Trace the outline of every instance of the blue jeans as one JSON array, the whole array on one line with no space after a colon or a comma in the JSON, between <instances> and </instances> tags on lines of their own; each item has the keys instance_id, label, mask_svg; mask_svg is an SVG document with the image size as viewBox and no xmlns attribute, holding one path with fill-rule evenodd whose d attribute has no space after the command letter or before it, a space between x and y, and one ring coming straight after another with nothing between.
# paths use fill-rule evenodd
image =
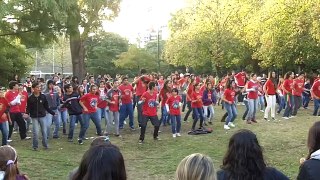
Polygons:
<instances>
[{"instance_id":1,"label":"blue jeans","mask_svg":"<svg viewBox=\"0 0 320 180\"><path fill-rule=\"evenodd\" d=\"M182 99L183 107L182 108L182 112L184 112L187 104L186 95L187 94L183 94L181 95Z\"/></svg>"},{"instance_id":2,"label":"blue jeans","mask_svg":"<svg viewBox=\"0 0 320 180\"><path fill-rule=\"evenodd\" d=\"M115 123L114 126L115 131L114 131L116 135L117 135L121 134L119 132L119 111L114 112L110 111L109 113L109 117L107 122L106 131L107 134L111 134L112 126L113 126L113 122Z\"/></svg>"},{"instance_id":3,"label":"blue jeans","mask_svg":"<svg viewBox=\"0 0 320 180\"><path fill-rule=\"evenodd\" d=\"M285 98L286 106L285 111L283 115L283 117L288 117L292 115L293 108L294 104L294 100L293 95L289 94L288 94L284 96L286 97Z\"/></svg>"},{"instance_id":4,"label":"blue jeans","mask_svg":"<svg viewBox=\"0 0 320 180\"><path fill-rule=\"evenodd\" d=\"M307 108L310 101L310 97L308 96L303 96L303 107L306 108Z\"/></svg>"},{"instance_id":5,"label":"blue jeans","mask_svg":"<svg viewBox=\"0 0 320 180\"><path fill-rule=\"evenodd\" d=\"M258 96L260 106L260 110L265 110L265 103L264 96Z\"/></svg>"},{"instance_id":6,"label":"blue jeans","mask_svg":"<svg viewBox=\"0 0 320 180\"><path fill-rule=\"evenodd\" d=\"M284 110L286 105L285 98L284 96L283 96L279 96L279 104L278 111L276 112L280 113L283 108Z\"/></svg>"},{"instance_id":7,"label":"blue jeans","mask_svg":"<svg viewBox=\"0 0 320 180\"><path fill-rule=\"evenodd\" d=\"M39 127L40 127L42 135L42 145L46 148L48 148L48 139L50 126L52 122L52 120L46 117L42 117L38 118L32 118L33 136L33 148L38 148L39 129Z\"/></svg>"},{"instance_id":8,"label":"blue jeans","mask_svg":"<svg viewBox=\"0 0 320 180\"><path fill-rule=\"evenodd\" d=\"M192 127L192 129L195 129L196 124L199 119L200 119L200 128L204 127L203 126L203 119L204 121L203 113L203 109L201 108L194 108L192 109L193 111L194 119Z\"/></svg>"},{"instance_id":9,"label":"blue jeans","mask_svg":"<svg viewBox=\"0 0 320 180\"><path fill-rule=\"evenodd\" d=\"M97 108L97 112L99 116L99 118L102 122L102 117L104 117L105 121L105 126L106 126L109 119L109 109L107 108Z\"/></svg>"},{"instance_id":10,"label":"blue jeans","mask_svg":"<svg viewBox=\"0 0 320 180\"><path fill-rule=\"evenodd\" d=\"M96 127L96 131L99 136L103 135L102 134L101 125L101 119L99 119L99 117L98 112L93 112L95 113L83 114L82 113L83 119L83 127L81 124L81 128L79 138L80 139L82 140L84 138L86 131L89 127L90 122L90 118L92 120Z\"/></svg>"},{"instance_id":11,"label":"blue jeans","mask_svg":"<svg viewBox=\"0 0 320 180\"><path fill-rule=\"evenodd\" d=\"M0 124L0 130L2 134L2 146L5 145L7 145L8 135L9 134L8 129L8 121L6 121L1 123Z\"/></svg>"},{"instance_id":12,"label":"blue jeans","mask_svg":"<svg viewBox=\"0 0 320 180\"><path fill-rule=\"evenodd\" d=\"M313 115L316 116L318 115L318 111L320 106L320 99L314 99L314 110Z\"/></svg>"},{"instance_id":13,"label":"blue jeans","mask_svg":"<svg viewBox=\"0 0 320 180\"><path fill-rule=\"evenodd\" d=\"M181 125L181 115L170 115L172 125L171 123L171 126L172 130L172 134L180 133Z\"/></svg>"},{"instance_id":14,"label":"blue jeans","mask_svg":"<svg viewBox=\"0 0 320 180\"><path fill-rule=\"evenodd\" d=\"M53 137L58 137L58 136L61 120L60 116L61 116L59 111L57 110L53 110L53 112L57 113L54 116L48 113L47 112L46 118L48 119L48 123L49 123L47 134L49 138L50 136L50 127L52 123L54 124L54 128Z\"/></svg>"},{"instance_id":15,"label":"blue jeans","mask_svg":"<svg viewBox=\"0 0 320 180\"><path fill-rule=\"evenodd\" d=\"M164 106L162 107L161 108L161 119L160 120L164 126L165 125L168 123L169 125L170 121L170 116L168 112L167 111L166 107Z\"/></svg>"},{"instance_id":16,"label":"blue jeans","mask_svg":"<svg viewBox=\"0 0 320 180\"><path fill-rule=\"evenodd\" d=\"M248 100L243 100L243 102L245 105L246 109L243 115L242 119L245 120L247 115L249 111L249 107Z\"/></svg>"},{"instance_id":17,"label":"blue jeans","mask_svg":"<svg viewBox=\"0 0 320 180\"><path fill-rule=\"evenodd\" d=\"M249 110L246 118L248 121L255 120L256 120L256 113L258 106L258 99L248 99Z\"/></svg>"},{"instance_id":18,"label":"blue jeans","mask_svg":"<svg viewBox=\"0 0 320 180\"><path fill-rule=\"evenodd\" d=\"M233 103L234 104L224 103L224 106L228 114L227 118L226 119L225 123L227 126L229 122L233 122L236 118L237 116L237 112L236 105Z\"/></svg>"},{"instance_id":19,"label":"blue jeans","mask_svg":"<svg viewBox=\"0 0 320 180\"><path fill-rule=\"evenodd\" d=\"M129 126L132 128L134 128L133 109L133 104L131 103L127 104L122 104L120 108L120 117L119 121L120 119L119 126L121 128L123 128L125 119L129 116Z\"/></svg>"},{"instance_id":20,"label":"blue jeans","mask_svg":"<svg viewBox=\"0 0 320 180\"><path fill-rule=\"evenodd\" d=\"M62 110L64 111L60 111L59 110L60 114L61 121L60 124L62 121L63 129L66 129L66 125L68 117L68 113L67 110Z\"/></svg>"},{"instance_id":21,"label":"blue jeans","mask_svg":"<svg viewBox=\"0 0 320 180\"><path fill-rule=\"evenodd\" d=\"M70 120L70 124L69 129L68 139L73 139L74 132L75 126L76 121L81 123L81 128L82 126L82 120L83 122L82 115L80 114L78 115L71 115L69 116Z\"/></svg>"}]
</instances>

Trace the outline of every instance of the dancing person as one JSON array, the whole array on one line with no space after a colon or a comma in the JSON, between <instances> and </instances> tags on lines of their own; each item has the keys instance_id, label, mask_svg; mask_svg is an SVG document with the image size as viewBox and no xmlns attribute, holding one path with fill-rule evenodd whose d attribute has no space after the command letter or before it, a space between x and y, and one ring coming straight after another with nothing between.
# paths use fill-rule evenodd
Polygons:
<instances>
[{"instance_id":1,"label":"dancing person","mask_svg":"<svg viewBox=\"0 0 320 180\"><path fill-rule=\"evenodd\" d=\"M304 90L304 77L305 73L304 72L300 72L298 77L293 80L293 87L292 91L293 99L294 104L292 112L292 117L298 116L297 115L297 113L300 108L302 104L302 94Z\"/></svg>"},{"instance_id":2,"label":"dancing person","mask_svg":"<svg viewBox=\"0 0 320 180\"><path fill-rule=\"evenodd\" d=\"M134 90L131 84L129 83L128 78L129 77L123 77L122 79L122 83L118 88L121 92L121 100L119 125L120 129L123 129L124 123L126 118L129 116L129 125L130 129L134 131L135 130L134 126L134 122L133 95Z\"/></svg>"},{"instance_id":3,"label":"dancing person","mask_svg":"<svg viewBox=\"0 0 320 180\"><path fill-rule=\"evenodd\" d=\"M217 100L216 99L216 92L212 85L212 84L210 81L206 83L206 88L203 92L202 100L203 102L203 109L204 113L205 123L208 122L210 124L212 124L212 120L214 116L214 110L213 106L215 105ZM209 117L208 114L208 110L209 112Z\"/></svg>"},{"instance_id":4,"label":"dancing person","mask_svg":"<svg viewBox=\"0 0 320 180\"><path fill-rule=\"evenodd\" d=\"M242 180L246 180L250 179L255 180L290 180L286 176L279 171L274 168L267 166L263 156L263 152L261 147L255 134L249 130L240 130L231 137L229 142L228 149L224 157L223 162L221 169L217 174L218 180L228 180L233 179Z\"/></svg>"},{"instance_id":5,"label":"dancing person","mask_svg":"<svg viewBox=\"0 0 320 180\"><path fill-rule=\"evenodd\" d=\"M194 85L194 89L191 98L191 105L194 117L193 123L192 126L192 131L196 130L195 129L195 127L199 119L200 119L200 122L199 129L202 129L203 127L204 116L203 115L203 109L202 94L200 92L200 85L201 84L197 83Z\"/></svg>"},{"instance_id":6,"label":"dancing person","mask_svg":"<svg viewBox=\"0 0 320 180\"><path fill-rule=\"evenodd\" d=\"M118 80L114 80L112 88L107 92L107 101L109 104L109 117L107 123L106 131L105 135L107 135L111 134L112 127L113 121L114 123L114 135L118 137L122 137L120 136L119 125L119 111L120 107L121 93L119 89L118 90L119 82Z\"/></svg>"},{"instance_id":7,"label":"dancing person","mask_svg":"<svg viewBox=\"0 0 320 180\"><path fill-rule=\"evenodd\" d=\"M226 84L223 95L222 96L223 103L225 108L227 112L227 115L226 120L224 125L224 129L227 130L231 129L229 128L231 127L235 127L235 124L233 123L237 116L237 111L235 103L235 95L236 93L233 87L232 86L232 82L229 78L226 82Z\"/></svg>"},{"instance_id":8,"label":"dancing person","mask_svg":"<svg viewBox=\"0 0 320 180\"><path fill-rule=\"evenodd\" d=\"M304 86L303 97L302 95L303 99L303 107L304 109L308 109L308 107L310 100L311 94L310 92L311 88L310 79L308 78L306 78Z\"/></svg>"},{"instance_id":9,"label":"dancing person","mask_svg":"<svg viewBox=\"0 0 320 180\"><path fill-rule=\"evenodd\" d=\"M180 110L181 96L178 95L178 91L179 92L177 88L173 88L172 91L172 95L167 99L165 107L166 107L168 113L169 113L171 120L171 126L172 130L173 138L182 136L181 135L180 133L181 127L181 112Z\"/></svg>"},{"instance_id":10,"label":"dancing person","mask_svg":"<svg viewBox=\"0 0 320 180\"><path fill-rule=\"evenodd\" d=\"M170 115L166 108L165 104L168 98L170 97L172 88L172 82L168 80L166 80L163 87L160 91L159 96L160 101L161 99L161 116L160 121L161 121L163 126L166 126L166 124L170 125Z\"/></svg>"},{"instance_id":11,"label":"dancing person","mask_svg":"<svg viewBox=\"0 0 320 180\"><path fill-rule=\"evenodd\" d=\"M157 97L157 95L155 92L155 90L156 86L154 82L149 82L148 87L148 91L144 92L141 97L141 98L138 103L141 104L142 104L142 115L141 127L140 131L139 144L140 144L144 143L145 133L147 125L147 121L148 123L149 119L154 127L154 131L153 136L154 140L160 140L160 137L159 139L158 135L160 124L161 123L158 118L157 113L157 107L159 104L160 103L156 101Z\"/></svg>"},{"instance_id":12,"label":"dancing person","mask_svg":"<svg viewBox=\"0 0 320 180\"><path fill-rule=\"evenodd\" d=\"M256 115L258 103L258 91L259 85L257 82L257 75L253 73L250 76L251 80L247 82L245 89L246 87L246 92L248 92L247 99L248 97L248 100L249 110L246 118L247 122L247 124L251 124L252 122L256 123Z\"/></svg>"},{"instance_id":13,"label":"dancing person","mask_svg":"<svg viewBox=\"0 0 320 180\"><path fill-rule=\"evenodd\" d=\"M284 120L285 119L289 119L289 117L291 118L293 108L294 104L294 100L292 95L293 83L294 73L290 71L285 74L284 79L285 79L283 83L282 88L284 94L286 105L285 111L283 115Z\"/></svg>"},{"instance_id":14,"label":"dancing person","mask_svg":"<svg viewBox=\"0 0 320 180\"><path fill-rule=\"evenodd\" d=\"M175 180L216 180L216 175L214 167L213 162L210 157L199 153L195 153L188 156L183 159L179 164L176 170L175 176Z\"/></svg>"},{"instance_id":15,"label":"dancing person","mask_svg":"<svg viewBox=\"0 0 320 180\"><path fill-rule=\"evenodd\" d=\"M277 86L276 73L274 72L269 72L268 77L268 79L263 87L265 93L267 104L267 106L264 113L264 120L270 121L268 119L268 118L270 110L271 110L271 116L272 120L275 120L276 102L276 92Z\"/></svg>"}]
</instances>

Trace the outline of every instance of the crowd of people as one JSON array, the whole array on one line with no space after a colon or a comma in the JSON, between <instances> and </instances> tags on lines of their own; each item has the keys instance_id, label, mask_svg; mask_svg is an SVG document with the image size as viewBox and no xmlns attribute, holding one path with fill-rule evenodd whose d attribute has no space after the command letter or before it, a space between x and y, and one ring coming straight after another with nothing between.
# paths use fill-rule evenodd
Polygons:
<instances>
[{"instance_id":1,"label":"crowd of people","mask_svg":"<svg viewBox=\"0 0 320 180\"><path fill-rule=\"evenodd\" d=\"M223 163L218 171L214 166L213 162L209 156L198 153L191 154L183 159L177 167L175 175L175 180L253 180L289 180L288 177L278 170L266 164L262 148L259 143L257 136L249 130L242 129L233 134L230 138L228 148L223 159ZM100 136L93 140L89 149L85 152L79 165L69 173L68 179L73 180L126 180L128 177L125 166L125 160L119 148L115 145L111 143L108 136ZM316 121L309 131L308 140L308 147L309 151L307 157L300 160L300 169L296 180L317 180L320 176L320 121ZM17 152L13 147L6 145L0 147L0 180L29 180L28 176L20 172L18 166Z\"/></svg>"},{"instance_id":2,"label":"crowd of people","mask_svg":"<svg viewBox=\"0 0 320 180\"><path fill-rule=\"evenodd\" d=\"M148 74L145 69L141 69L140 74L130 82L129 77L118 75L113 78L108 75L94 77L90 75L80 81L75 77L60 77L59 73L46 80L42 78L27 77L26 82L21 83L18 77L8 83L8 89L1 87L0 98L0 129L2 133L2 146L6 145L12 141L11 137L14 131L18 132L22 140L32 140L32 148L37 151L39 147L38 142L40 130L42 135L42 145L45 149L49 148L48 142L50 138L59 139L61 134L68 135L68 142L74 142L74 134L77 124L81 124L77 140L80 145L84 143L91 120L95 126L96 134L100 136L109 136L122 137L121 129L125 128L128 119L128 128L133 131L140 128L139 144L143 144L148 121L150 120L154 128L153 139L159 140L160 127L170 125L172 132L172 138L181 137L181 121L189 121L192 117L191 133L208 132L207 126L212 126L218 105L227 111L220 120L226 123L222 126L226 130L237 127L235 121L238 116L238 105L245 105L245 111L242 118L248 124L257 123L257 111L263 112L265 121L278 121L276 114L280 114L284 110L282 118L286 120L297 116L301 107L307 109L311 98L314 103L313 115L318 117L320 102L320 75L310 78L303 72L296 74L288 72L282 77L271 71L267 77L264 73L261 77L254 73L249 74L243 71L237 73L233 72L221 78L211 75L197 75L188 73L182 74L175 72L166 77L160 74L152 73ZM226 164L222 177L237 177L236 172L228 172L228 167L234 165ZM254 141L249 132L241 132L246 136ZM265 164L261 158L261 170L266 170ZM137 108L137 122L134 121L134 112ZM32 138L27 135L30 131L34 134ZM161 114L158 118L158 106ZM187 158L192 158L200 155L193 155ZM186 112L183 118L181 112ZM274 174L272 168L269 173ZM224 163L228 163L226 158Z\"/></svg>"}]
</instances>

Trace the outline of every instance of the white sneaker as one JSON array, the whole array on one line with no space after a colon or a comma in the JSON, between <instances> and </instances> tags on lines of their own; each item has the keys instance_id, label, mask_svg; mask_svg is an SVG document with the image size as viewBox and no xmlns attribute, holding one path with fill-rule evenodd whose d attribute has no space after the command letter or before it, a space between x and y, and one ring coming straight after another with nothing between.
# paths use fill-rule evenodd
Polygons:
<instances>
[{"instance_id":1,"label":"white sneaker","mask_svg":"<svg viewBox=\"0 0 320 180\"><path fill-rule=\"evenodd\" d=\"M124 122L125 126L127 124L125 120Z\"/></svg>"},{"instance_id":2,"label":"white sneaker","mask_svg":"<svg viewBox=\"0 0 320 180\"><path fill-rule=\"evenodd\" d=\"M284 119L288 120L290 118L288 117L281 117Z\"/></svg>"},{"instance_id":3,"label":"white sneaker","mask_svg":"<svg viewBox=\"0 0 320 180\"><path fill-rule=\"evenodd\" d=\"M179 133L176 134L177 137L181 137L181 134Z\"/></svg>"},{"instance_id":4,"label":"white sneaker","mask_svg":"<svg viewBox=\"0 0 320 180\"><path fill-rule=\"evenodd\" d=\"M231 122L229 122L228 125L229 127L233 127L234 129L235 125Z\"/></svg>"},{"instance_id":5,"label":"white sneaker","mask_svg":"<svg viewBox=\"0 0 320 180\"><path fill-rule=\"evenodd\" d=\"M288 118L295 118L297 116L291 116Z\"/></svg>"},{"instance_id":6,"label":"white sneaker","mask_svg":"<svg viewBox=\"0 0 320 180\"><path fill-rule=\"evenodd\" d=\"M174 137L172 138L176 138L176 134L171 135Z\"/></svg>"},{"instance_id":7,"label":"white sneaker","mask_svg":"<svg viewBox=\"0 0 320 180\"><path fill-rule=\"evenodd\" d=\"M226 130L230 130L230 127L228 125L224 125L224 129Z\"/></svg>"},{"instance_id":8,"label":"white sneaker","mask_svg":"<svg viewBox=\"0 0 320 180\"><path fill-rule=\"evenodd\" d=\"M260 112L264 112L264 110L260 110Z\"/></svg>"},{"instance_id":9,"label":"white sneaker","mask_svg":"<svg viewBox=\"0 0 320 180\"><path fill-rule=\"evenodd\" d=\"M10 139L7 140L8 144L9 143L13 141Z\"/></svg>"}]
</instances>

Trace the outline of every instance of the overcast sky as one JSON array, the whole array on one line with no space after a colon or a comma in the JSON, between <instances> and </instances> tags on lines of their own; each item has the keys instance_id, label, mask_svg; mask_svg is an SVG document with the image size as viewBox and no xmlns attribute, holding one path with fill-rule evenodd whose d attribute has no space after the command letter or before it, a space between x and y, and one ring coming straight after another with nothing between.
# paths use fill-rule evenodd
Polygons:
<instances>
[{"instance_id":1,"label":"overcast sky","mask_svg":"<svg viewBox=\"0 0 320 180\"><path fill-rule=\"evenodd\" d=\"M115 32L131 40L135 39L139 33L143 32L152 27L156 29L161 26L167 25L167 24L171 17L170 14L182 8L186 5L185 0L122 0L121 5L121 10L119 16L112 22L105 22L103 25L105 30L108 31Z\"/></svg>"}]
</instances>

